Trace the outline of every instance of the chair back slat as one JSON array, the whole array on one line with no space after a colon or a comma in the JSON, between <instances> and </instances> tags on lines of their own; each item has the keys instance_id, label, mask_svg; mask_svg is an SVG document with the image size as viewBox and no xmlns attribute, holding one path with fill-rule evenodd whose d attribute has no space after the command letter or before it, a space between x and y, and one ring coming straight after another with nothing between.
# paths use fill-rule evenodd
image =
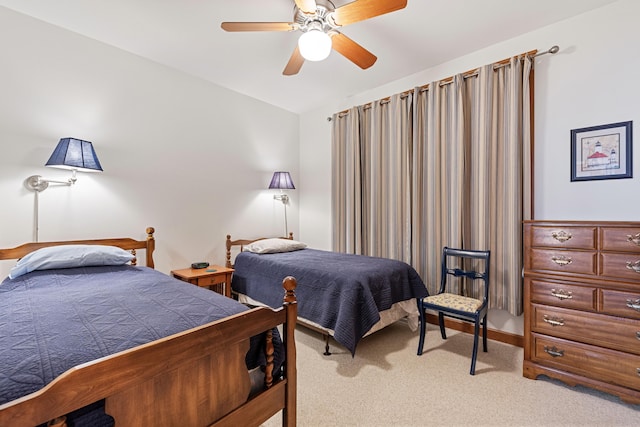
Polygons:
<instances>
[{"instance_id":1,"label":"chair back slat","mask_svg":"<svg viewBox=\"0 0 640 427\"><path fill-rule=\"evenodd\" d=\"M479 250L456 249L445 247L442 254L442 271L440 293L445 292L454 293L480 299L486 304L488 299L489 287L489 251ZM448 277L462 278L458 280L448 280Z\"/></svg>"},{"instance_id":2,"label":"chair back slat","mask_svg":"<svg viewBox=\"0 0 640 427\"><path fill-rule=\"evenodd\" d=\"M457 268L453 268L455 269L447 269L447 274L450 274L456 277L459 277L463 276L470 279L474 280L479 279L484 279L486 276L486 274L475 271L470 271L464 270Z\"/></svg>"}]
</instances>

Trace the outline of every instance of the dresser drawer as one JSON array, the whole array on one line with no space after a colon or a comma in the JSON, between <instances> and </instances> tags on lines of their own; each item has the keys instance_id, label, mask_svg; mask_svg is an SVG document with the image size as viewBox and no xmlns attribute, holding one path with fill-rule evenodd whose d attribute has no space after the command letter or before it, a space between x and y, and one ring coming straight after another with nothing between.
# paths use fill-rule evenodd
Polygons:
<instances>
[{"instance_id":1,"label":"dresser drawer","mask_svg":"<svg viewBox=\"0 0 640 427\"><path fill-rule=\"evenodd\" d=\"M596 275L596 252L586 251L579 251L544 249L531 249L527 255L528 267L532 270L544 270L565 273L572 273Z\"/></svg>"},{"instance_id":2,"label":"dresser drawer","mask_svg":"<svg viewBox=\"0 0 640 427\"><path fill-rule=\"evenodd\" d=\"M586 226L532 226L530 230L531 236L531 245L536 246L555 247L581 249L596 249L596 227Z\"/></svg>"},{"instance_id":3,"label":"dresser drawer","mask_svg":"<svg viewBox=\"0 0 640 427\"><path fill-rule=\"evenodd\" d=\"M596 311L597 307L596 302L597 289L593 287L573 285L564 283L555 283L532 279L526 279L529 287L530 285L530 298L532 302L539 303L561 307L585 310Z\"/></svg>"},{"instance_id":4,"label":"dresser drawer","mask_svg":"<svg viewBox=\"0 0 640 427\"><path fill-rule=\"evenodd\" d=\"M608 314L625 317L627 318L640 319L640 290L637 292L628 292L603 289L600 292L600 304L599 311Z\"/></svg>"},{"instance_id":5,"label":"dresser drawer","mask_svg":"<svg viewBox=\"0 0 640 427\"><path fill-rule=\"evenodd\" d=\"M640 391L640 356L565 340L532 333L531 337L532 351L532 360L544 365L571 372L608 383L615 384Z\"/></svg>"},{"instance_id":6,"label":"dresser drawer","mask_svg":"<svg viewBox=\"0 0 640 427\"><path fill-rule=\"evenodd\" d=\"M629 253L625 254L615 253L603 253L601 255L601 263L600 274L604 276L615 277L640 282L640 253Z\"/></svg>"},{"instance_id":7,"label":"dresser drawer","mask_svg":"<svg viewBox=\"0 0 640 427\"><path fill-rule=\"evenodd\" d=\"M600 314L588 313L572 310L533 304L532 309L531 327L533 331L549 335L601 346L613 349L640 354L640 322L631 319L614 317Z\"/></svg>"},{"instance_id":8,"label":"dresser drawer","mask_svg":"<svg viewBox=\"0 0 640 427\"><path fill-rule=\"evenodd\" d=\"M609 251L620 251L640 253L640 227L601 227L601 249Z\"/></svg>"}]
</instances>

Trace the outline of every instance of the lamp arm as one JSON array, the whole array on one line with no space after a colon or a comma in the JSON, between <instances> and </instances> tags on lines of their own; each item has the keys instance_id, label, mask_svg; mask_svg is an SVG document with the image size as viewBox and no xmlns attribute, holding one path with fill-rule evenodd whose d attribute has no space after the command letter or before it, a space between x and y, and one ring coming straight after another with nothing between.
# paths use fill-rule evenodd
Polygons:
<instances>
[{"instance_id":1,"label":"lamp arm","mask_svg":"<svg viewBox=\"0 0 640 427\"><path fill-rule=\"evenodd\" d=\"M63 185L70 186L74 184L77 180L76 176L75 171L72 171L72 177L65 181L54 180L43 178L38 175L33 175L29 177L25 180L25 185L29 190L39 192L44 191L51 184Z\"/></svg>"},{"instance_id":2,"label":"lamp arm","mask_svg":"<svg viewBox=\"0 0 640 427\"><path fill-rule=\"evenodd\" d=\"M289 198L287 194L280 194L278 195L274 195L273 198L280 201L284 204L288 204L289 200Z\"/></svg>"},{"instance_id":3,"label":"lamp arm","mask_svg":"<svg viewBox=\"0 0 640 427\"><path fill-rule=\"evenodd\" d=\"M41 178L42 181L53 184L70 185L74 184L76 180L72 180L70 177L67 181L60 181L56 180L44 179Z\"/></svg>"}]
</instances>

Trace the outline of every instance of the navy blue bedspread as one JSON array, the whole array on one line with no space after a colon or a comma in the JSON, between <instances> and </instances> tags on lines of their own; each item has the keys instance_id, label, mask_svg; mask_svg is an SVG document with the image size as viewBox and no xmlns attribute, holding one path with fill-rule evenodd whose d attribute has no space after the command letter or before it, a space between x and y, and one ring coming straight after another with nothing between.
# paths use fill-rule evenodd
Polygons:
<instances>
[{"instance_id":1,"label":"navy blue bedspread","mask_svg":"<svg viewBox=\"0 0 640 427\"><path fill-rule=\"evenodd\" d=\"M12 280L7 279L0 284L0 404L10 401L38 390L71 367L247 310L244 305L203 288L188 284L146 267L120 266L74 268L33 272Z\"/></svg>"},{"instance_id":2,"label":"navy blue bedspread","mask_svg":"<svg viewBox=\"0 0 640 427\"><path fill-rule=\"evenodd\" d=\"M258 254L243 252L236 256L232 287L236 291L274 308L282 304L283 292L281 284L284 277L295 276L297 283L298 316L334 331L334 339L354 354L358 342L380 318L379 312L390 308L394 303L427 295L426 287L418 274L410 265L397 260L309 249L304 249L290 252L273 254Z\"/></svg>"}]
</instances>

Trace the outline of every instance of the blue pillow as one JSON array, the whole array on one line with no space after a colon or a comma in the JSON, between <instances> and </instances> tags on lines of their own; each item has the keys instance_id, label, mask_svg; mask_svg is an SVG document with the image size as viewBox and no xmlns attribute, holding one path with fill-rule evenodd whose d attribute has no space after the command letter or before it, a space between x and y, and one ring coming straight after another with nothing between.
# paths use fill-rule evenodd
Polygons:
<instances>
[{"instance_id":1,"label":"blue pillow","mask_svg":"<svg viewBox=\"0 0 640 427\"><path fill-rule=\"evenodd\" d=\"M58 269L78 267L95 266L100 266L123 265L131 261L134 257L131 253L120 248L112 246L100 245L62 245L43 248L30 253L22 258L17 262L16 266L11 269L9 276L12 279L36 270Z\"/></svg>"}]
</instances>

